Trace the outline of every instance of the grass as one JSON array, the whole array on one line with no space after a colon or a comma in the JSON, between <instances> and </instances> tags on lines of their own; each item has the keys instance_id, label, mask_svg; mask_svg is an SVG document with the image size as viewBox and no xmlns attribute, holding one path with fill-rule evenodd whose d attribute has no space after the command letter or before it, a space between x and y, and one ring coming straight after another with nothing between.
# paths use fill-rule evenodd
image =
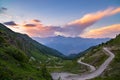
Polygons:
<instances>
[{"instance_id":1,"label":"grass","mask_svg":"<svg viewBox=\"0 0 120 80\"><path fill-rule=\"evenodd\" d=\"M33 62L35 63L29 63L29 60L27 56L20 50L12 46L6 46L4 47L0 47L0 80L50 80L52 79L50 75L45 66L42 65L44 64L39 64L36 62L37 63ZM37 66L39 65L41 68L38 69Z\"/></svg>"},{"instance_id":2,"label":"grass","mask_svg":"<svg viewBox=\"0 0 120 80\"><path fill-rule=\"evenodd\" d=\"M58 64L60 65L56 65L56 69L55 67L52 67L47 69L51 72L68 72L76 74L80 74L85 72L90 70L88 68L88 67L80 64L75 61L77 60L64 60L60 63ZM57 69L57 67L58 67L58 68Z\"/></svg>"},{"instance_id":3,"label":"grass","mask_svg":"<svg viewBox=\"0 0 120 80\"><path fill-rule=\"evenodd\" d=\"M97 69L108 57L105 53L101 47L96 47L98 48L93 49L90 51L85 55L83 60L82 61L86 63L90 64L96 67Z\"/></svg>"},{"instance_id":4,"label":"grass","mask_svg":"<svg viewBox=\"0 0 120 80\"><path fill-rule=\"evenodd\" d=\"M18 64L14 63L12 64L8 62L0 60L0 73L1 71L0 76L1 80L9 79L12 80L31 80L29 79L36 80L51 80L49 73L45 70L45 71L43 71L44 69L43 68L39 69L38 69L34 66L29 65L31 64L20 63L16 63Z\"/></svg>"},{"instance_id":5,"label":"grass","mask_svg":"<svg viewBox=\"0 0 120 80\"><path fill-rule=\"evenodd\" d=\"M115 55L115 57L108 67L107 68L102 75L96 78L92 79L93 80L120 80L120 49L115 50L117 49L113 50L115 49L111 50Z\"/></svg>"},{"instance_id":6,"label":"grass","mask_svg":"<svg viewBox=\"0 0 120 80\"><path fill-rule=\"evenodd\" d=\"M104 46L109 47L111 50L115 55L115 57L107 68L102 75L92 80L120 80L120 33L118 36L117 35L115 39L111 39L111 40L104 44Z\"/></svg>"}]
</instances>

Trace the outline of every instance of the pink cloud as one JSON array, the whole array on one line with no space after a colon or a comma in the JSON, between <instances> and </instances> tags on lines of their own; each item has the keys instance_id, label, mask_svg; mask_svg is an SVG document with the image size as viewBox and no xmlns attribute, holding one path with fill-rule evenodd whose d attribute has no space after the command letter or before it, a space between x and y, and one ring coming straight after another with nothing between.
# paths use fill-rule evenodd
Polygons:
<instances>
[{"instance_id":1,"label":"pink cloud","mask_svg":"<svg viewBox=\"0 0 120 80\"><path fill-rule=\"evenodd\" d=\"M87 38L85 37L90 38L98 38L111 37L115 37L116 34L120 34L120 24L113 24L115 25L105 26L100 28L94 29L91 30L80 35L82 37L84 37Z\"/></svg>"},{"instance_id":2,"label":"pink cloud","mask_svg":"<svg viewBox=\"0 0 120 80\"><path fill-rule=\"evenodd\" d=\"M61 29L60 27L54 26L45 26L40 22L37 21L37 24L36 21L32 21L31 23L31 21L27 23L26 22L23 26L22 24L22 31L23 29L25 33L29 34L29 36L37 36L42 37L55 36L55 31L57 31Z\"/></svg>"},{"instance_id":3,"label":"pink cloud","mask_svg":"<svg viewBox=\"0 0 120 80\"><path fill-rule=\"evenodd\" d=\"M64 34L72 35L73 36L77 36L82 33L85 29L91 26L103 18L106 17L114 15L118 13L120 13L120 7L116 8L109 8L105 10L99 11L94 13L90 13L85 15L81 18L77 20L75 20L71 22L64 26L65 32L63 31Z\"/></svg>"},{"instance_id":4,"label":"pink cloud","mask_svg":"<svg viewBox=\"0 0 120 80\"><path fill-rule=\"evenodd\" d=\"M103 18L109 16L119 13L120 13L120 7L116 8L109 8L105 10L96 12L94 13L90 13L85 15L80 19L70 22L69 25L73 25L77 24L82 25L86 24L90 25Z\"/></svg>"}]
</instances>

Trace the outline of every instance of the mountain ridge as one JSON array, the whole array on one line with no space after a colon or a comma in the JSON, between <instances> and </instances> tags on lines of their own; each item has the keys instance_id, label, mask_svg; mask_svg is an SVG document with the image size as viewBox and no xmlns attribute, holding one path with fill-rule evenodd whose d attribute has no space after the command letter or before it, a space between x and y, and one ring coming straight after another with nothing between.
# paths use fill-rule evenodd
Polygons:
<instances>
[{"instance_id":1,"label":"mountain ridge","mask_svg":"<svg viewBox=\"0 0 120 80\"><path fill-rule=\"evenodd\" d=\"M21 41L24 40L24 42L21 43L24 43L23 45L19 46L20 49L22 49L24 51L25 51L23 48L26 48L29 47L31 45L31 46L34 46L34 47L31 47L31 49L33 48L34 49L35 46L36 48L38 48L38 50L41 53L41 52L45 54L50 53L48 55L51 54L52 56L57 56L57 57L64 57L64 55L62 53L58 52L57 50L50 48L49 47L45 46L43 44L39 43L29 37L27 34L20 34L20 33L14 32L8 28L4 26L3 24L0 24L1 26L0 29L3 29L4 31L6 31L7 34L9 35L10 34L10 35L14 35L14 37L13 36L9 36L9 37L13 37L15 40L17 40L18 42L15 42L11 40L11 41L8 42L13 44L12 45L14 45L14 46L18 47L18 45ZM30 43L28 45L24 45L26 41L27 43ZM45 48L47 48L47 50ZM20 39L20 38L22 38ZM46 51L44 52L44 51ZM30 49L29 49L30 50ZM50 51L49 51L50 50ZM49 51L49 52L48 51ZM30 53L30 52L29 52ZM28 53L27 54L28 54Z\"/></svg>"},{"instance_id":2,"label":"mountain ridge","mask_svg":"<svg viewBox=\"0 0 120 80\"><path fill-rule=\"evenodd\" d=\"M110 38L100 38L96 39L90 38L74 37L68 37L60 36L56 36L54 37L41 38L39 37L32 37L32 38L40 43L43 43L45 45L55 49L59 51L65 55L75 54L83 51L92 46L94 46L100 44L100 43L108 41Z\"/></svg>"}]
</instances>

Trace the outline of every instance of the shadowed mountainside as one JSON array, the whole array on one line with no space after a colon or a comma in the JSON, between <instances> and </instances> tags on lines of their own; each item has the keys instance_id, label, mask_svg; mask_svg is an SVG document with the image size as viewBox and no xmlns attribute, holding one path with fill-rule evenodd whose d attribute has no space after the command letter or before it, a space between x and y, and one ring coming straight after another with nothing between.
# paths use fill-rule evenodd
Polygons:
<instances>
[{"instance_id":1,"label":"shadowed mountainside","mask_svg":"<svg viewBox=\"0 0 120 80\"><path fill-rule=\"evenodd\" d=\"M56 50L45 46L39 43L34 40L33 40L28 36L25 34L16 33L9 29L5 26L2 24L0 24L0 80L32 80L52 80L52 79L45 65L46 65L46 61L50 60L48 59L60 58L64 58L64 55L59 52Z\"/></svg>"}]
</instances>

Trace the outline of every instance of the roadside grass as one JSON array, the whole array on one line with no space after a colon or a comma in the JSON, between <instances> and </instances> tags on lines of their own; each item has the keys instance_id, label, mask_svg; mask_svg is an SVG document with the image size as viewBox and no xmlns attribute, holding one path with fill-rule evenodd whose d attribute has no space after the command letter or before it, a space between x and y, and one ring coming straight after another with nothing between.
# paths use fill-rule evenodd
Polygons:
<instances>
[{"instance_id":1,"label":"roadside grass","mask_svg":"<svg viewBox=\"0 0 120 80\"><path fill-rule=\"evenodd\" d=\"M76 74L80 74L90 70L88 68L88 67L84 65L82 65L76 62L76 60L63 60L61 64L62 65L57 66L55 66L59 68L53 68L55 67L50 68L48 68L49 72L68 72ZM61 67L60 68L60 66L61 66Z\"/></svg>"},{"instance_id":2,"label":"roadside grass","mask_svg":"<svg viewBox=\"0 0 120 80\"><path fill-rule=\"evenodd\" d=\"M90 64L96 67L97 69L109 56L105 54L105 53L101 47L96 47L98 48L94 49L87 53L82 61L86 63Z\"/></svg>"},{"instance_id":3,"label":"roadside grass","mask_svg":"<svg viewBox=\"0 0 120 80\"><path fill-rule=\"evenodd\" d=\"M108 67L103 73L102 75L96 78L92 79L93 80L120 80L120 49L116 50L111 50L115 55L115 57Z\"/></svg>"}]
</instances>

